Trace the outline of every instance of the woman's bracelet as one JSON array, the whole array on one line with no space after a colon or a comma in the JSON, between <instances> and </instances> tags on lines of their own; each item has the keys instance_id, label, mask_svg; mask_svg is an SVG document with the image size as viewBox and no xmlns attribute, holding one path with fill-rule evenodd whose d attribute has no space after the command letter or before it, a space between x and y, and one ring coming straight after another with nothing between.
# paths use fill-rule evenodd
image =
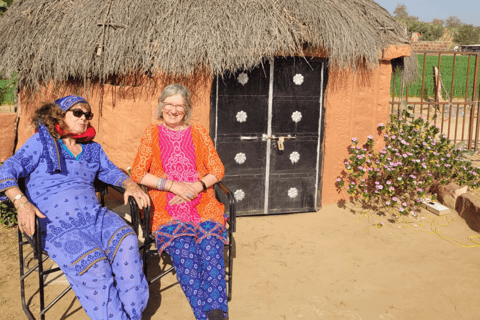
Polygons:
<instances>
[{"instance_id":1,"label":"woman's bracelet","mask_svg":"<svg viewBox=\"0 0 480 320\"><path fill-rule=\"evenodd\" d=\"M201 183L201 184L203 188L203 191L207 191L207 188L205 183L201 180L198 181Z\"/></svg>"},{"instance_id":2,"label":"woman's bracelet","mask_svg":"<svg viewBox=\"0 0 480 320\"><path fill-rule=\"evenodd\" d=\"M17 211L24 205L29 202L28 200L24 202L16 208Z\"/></svg>"},{"instance_id":3,"label":"woman's bracelet","mask_svg":"<svg viewBox=\"0 0 480 320\"><path fill-rule=\"evenodd\" d=\"M156 188L157 190L164 191L165 189L166 182L167 180L163 178L159 178L157 181Z\"/></svg>"},{"instance_id":4,"label":"woman's bracelet","mask_svg":"<svg viewBox=\"0 0 480 320\"><path fill-rule=\"evenodd\" d=\"M167 180L165 184L165 190L170 191L173 185L173 180ZM167 184L167 183L169 183L168 187Z\"/></svg>"}]
</instances>

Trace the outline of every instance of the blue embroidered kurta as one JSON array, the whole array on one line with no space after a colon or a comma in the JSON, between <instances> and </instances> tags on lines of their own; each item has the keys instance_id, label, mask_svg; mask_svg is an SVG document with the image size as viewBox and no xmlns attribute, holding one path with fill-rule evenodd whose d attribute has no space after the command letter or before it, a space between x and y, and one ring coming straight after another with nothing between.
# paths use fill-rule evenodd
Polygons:
<instances>
[{"instance_id":1,"label":"blue embroidered kurta","mask_svg":"<svg viewBox=\"0 0 480 320\"><path fill-rule=\"evenodd\" d=\"M126 319L141 318L141 313L148 299L148 286L141 271L142 262L139 255L134 231L115 213L101 206L96 195L93 183L96 177L109 184L120 186L127 176L110 161L100 145L94 142L82 144L82 152L75 158L60 140L58 148L44 147L40 134L36 133L10 158L0 168L0 192L17 184L17 179L24 176L26 185L26 194L29 199L47 218L40 220L42 235L42 245L54 261L62 268L72 285L87 313L92 319L105 319L109 317ZM126 318L121 306L115 305L106 313L94 302L90 310L86 308L84 301L91 303L97 300L100 305L110 302L113 295L118 296L112 289L117 282L117 290L121 291L119 283L124 277L134 285L138 295L138 304L134 303L137 298L124 302L130 305L123 308L131 308ZM113 280L112 270L107 276L94 274L105 267L103 262L107 262L114 268L113 263L118 250L122 251L122 256L131 261L121 261L120 264L131 265L132 269L120 279ZM64 172L51 174L52 162L51 153L61 152L64 159ZM94 286L98 278L112 278L103 287L106 293L103 298L95 297L99 291ZM121 247L121 243L129 235L131 239L128 249ZM94 288L90 291L82 291L82 284ZM127 250L132 251L131 256L124 256ZM122 315L115 314L120 309ZM96 315L95 311L102 314Z\"/></svg>"}]
</instances>

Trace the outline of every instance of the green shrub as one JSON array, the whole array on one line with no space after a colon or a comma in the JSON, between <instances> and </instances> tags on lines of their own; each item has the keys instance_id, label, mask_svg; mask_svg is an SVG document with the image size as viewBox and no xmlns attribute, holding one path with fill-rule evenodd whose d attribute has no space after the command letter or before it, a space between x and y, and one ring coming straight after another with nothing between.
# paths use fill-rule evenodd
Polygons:
<instances>
[{"instance_id":1,"label":"green shrub","mask_svg":"<svg viewBox=\"0 0 480 320\"><path fill-rule=\"evenodd\" d=\"M480 42L480 28L477 28L472 25L465 25L458 27L456 31L454 36L453 41L461 45L470 45L479 44Z\"/></svg>"},{"instance_id":2,"label":"green shrub","mask_svg":"<svg viewBox=\"0 0 480 320\"><path fill-rule=\"evenodd\" d=\"M8 201L2 201L4 202L0 202L0 224L6 227L11 227L16 226L18 222L17 219L17 213L15 209L12 204Z\"/></svg>"},{"instance_id":3,"label":"green shrub","mask_svg":"<svg viewBox=\"0 0 480 320\"><path fill-rule=\"evenodd\" d=\"M442 25L438 24L433 24L416 20L408 19L403 19L401 20L407 27L409 35L413 32L417 32L421 34L423 38L420 40L427 41L435 41L439 39L443 36L445 29Z\"/></svg>"},{"instance_id":4,"label":"green shrub","mask_svg":"<svg viewBox=\"0 0 480 320\"><path fill-rule=\"evenodd\" d=\"M450 144L445 135L439 135L440 129L422 117L414 119L410 113L411 106L408 111L403 111L400 117L391 114L391 120L386 127L381 123L377 129L382 132L385 128L384 141L386 146L378 153L373 150L374 140L372 136L368 136L366 144L360 147L356 138L352 138L352 145L349 150L350 156L345 163L345 171L342 177L337 178L337 186L341 189L346 188L348 194L354 197L362 199L371 207L397 211L401 214L414 214L422 200L433 185L454 182L460 185L466 185L474 189L480 187L480 169L471 166L471 162L462 158L463 151L461 147Z\"/></svg>"}]
</instances>

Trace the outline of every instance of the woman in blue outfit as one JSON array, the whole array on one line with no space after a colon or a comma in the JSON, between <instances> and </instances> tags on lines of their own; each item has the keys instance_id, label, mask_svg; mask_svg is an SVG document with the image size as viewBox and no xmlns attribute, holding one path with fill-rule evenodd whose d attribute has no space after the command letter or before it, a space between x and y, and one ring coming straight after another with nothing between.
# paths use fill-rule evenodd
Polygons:
<instances>
[{"instance_id":1,"label":"woman in blue outfit","mask_svg":"<svg viewBox=\"0 0 480 320\"><path fill-rule=\"evenodd\" d=\"M95 130L89 123L93 116L88 102L80 96L68 96L55 101L55 104L45 104L35 112L33 122L37 131L21 148L0 167L0 189L14 204L18 213L19 230L31 236L35 232L34 223L35 215L39 217L42 235L42 246L64 272L82 306L91 319L140 319L148 301L148 285L142 271L142 261L139 254L136 233L117 214L101 206L97 198L93 184L96 177L109 184L122 186L126 189L125 201L133 195L140 207L150 204L149 197L126 175L110 161L100 145L92 141L95 135ZM18 188L17 179L24 176L26 184L26 196Z\"/></svg>"}]
</instances>

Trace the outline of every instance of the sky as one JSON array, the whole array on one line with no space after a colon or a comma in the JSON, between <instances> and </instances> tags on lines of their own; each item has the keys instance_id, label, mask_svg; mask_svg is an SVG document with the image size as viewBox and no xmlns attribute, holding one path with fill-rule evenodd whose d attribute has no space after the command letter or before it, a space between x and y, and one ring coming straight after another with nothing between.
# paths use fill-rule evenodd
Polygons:
<instances>
[{"instance_id":1,"label":"sky","mask_svg":"<svg viewBox=\"0 0 480 320\"><path fill-rule=\"evenodd\" d=\"M431 22L434 18L445 20L451 16L456 16L464 23L480 27L480 0L374 0L381 6L385 8L392 16L395 9L398 4L402 4L406 6L409 15L418 17L420 21L427 22Z\"/></svg>"}]
</instances>

